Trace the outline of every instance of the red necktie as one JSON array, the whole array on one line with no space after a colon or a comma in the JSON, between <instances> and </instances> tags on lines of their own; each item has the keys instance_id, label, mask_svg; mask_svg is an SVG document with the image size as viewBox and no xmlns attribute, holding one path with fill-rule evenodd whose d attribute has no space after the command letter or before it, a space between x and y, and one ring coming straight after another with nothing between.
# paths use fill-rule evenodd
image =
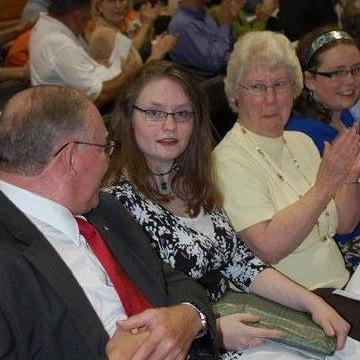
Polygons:
<instances>
[{"instance_id":1,"label":"red necktie","mask_svg":"<svg viewBox=\"0 0 360 360\"><path fill-rule=\"evenodd\" d=\"M103 239L94 226L82 218L76 218L80 232L84 237L98 259L104 268L121 300L122 304L127 315L130 316L134 315L152 307L146 298L130 279L127 276L120 266L115 260Z\"/></svg>"}]
</instances>

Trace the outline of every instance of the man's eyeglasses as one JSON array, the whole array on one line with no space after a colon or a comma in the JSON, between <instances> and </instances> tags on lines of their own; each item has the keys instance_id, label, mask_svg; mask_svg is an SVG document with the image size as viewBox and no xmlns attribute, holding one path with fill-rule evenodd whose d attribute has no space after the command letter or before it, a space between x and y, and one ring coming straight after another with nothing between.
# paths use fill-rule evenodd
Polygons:
<instances>
[{"instance_id":1,"label":"man's eyeglasses","mask_svg":"<svg viewBox=\"0 0 360 360\"><path fill-rule=\"evenodd\" d=\"M286 80L282 81L279 81L271 85L267 85L260 83L252 84L247 86L240 84L238 85L243 88L248 90L252 95L257 96L264 96L267 91L268 88L272 88L275 92L276 94L288 92L291 88L291 82Z\"/></svg>"},{"instance_id":2,"label":"man's eyeglasses","mask_svg":"<svg viewBox=\"0 0 360 360\"><path fill-rule=\"evenodd\" d=\"M116 145L116 142L112 140L107 139L105 144L90 143L88 142L75 141L69 142L65 144L57 150L53 157L55 157L65 148L70 144L73 143L83 145L95 146L103 148L106 155L111 156L113 153L114 149Z\"/></svg>"},{"instance_id":3,"label":"man's eyeglasses","mask_svg":"<svg viewBox=\"0 0 360 360\"><path fill-rule=\"evenodd\" d=\"M143 109L135 105L134 104L133 108L141 112L144 119L150 122L162 122L167 119L169 115L173 117L174 121L180 123L189 122L194 120L194 112L192 111L183 110L175 112L167 112L155 109Z\"/></svg>"},{"instance_id":4,"label":"man's eyeglasses","mask_svg":"<svg viewBox=\"0 0 360 360\"><path fill-rule=\"evenodd\" d=\"M330 78L335 79L339 79L337 80L343 79L347 77L349 73L354 77L359 77L360 75L360 65L357 65L349 69L341 69L328 72L312 71L308 71L311 73Z\"/></svg>"}]
</instances>

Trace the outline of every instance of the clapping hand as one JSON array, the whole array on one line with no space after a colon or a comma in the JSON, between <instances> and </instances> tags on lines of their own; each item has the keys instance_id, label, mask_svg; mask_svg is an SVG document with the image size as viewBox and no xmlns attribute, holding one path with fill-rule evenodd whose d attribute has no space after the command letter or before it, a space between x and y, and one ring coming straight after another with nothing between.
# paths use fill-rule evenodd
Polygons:
<instances>
[{"instance_id":1,"label":"clapping hand","mask_svg":"<svg viewBox=\"0 0 360 360\"><path fill-rule=\"evenodd\" d=\"M359 142L360 138L357 132L357 128L356 126L349 129L346 129L341 132L332 144L326 142L323 156L317 176L315 184L318 187L319 191L328 191L330 196L333 196L342 185L346 179L350 179L353 177L357 179L359 175L360 167Z\"/></svg>"},{"instance_id":2,"label":"clapping hand","mask_svg":"<svg viewBox=\"0 0 360 360\"><path fill-rule=\"evenodd\" d=\"M172 35L165 33L163 33L155 39L152 43L152 50L149 59L159 59L163 58L166 54L168 52L175 46L178 39L178 35Z\"/></svg>"}]
</instances>

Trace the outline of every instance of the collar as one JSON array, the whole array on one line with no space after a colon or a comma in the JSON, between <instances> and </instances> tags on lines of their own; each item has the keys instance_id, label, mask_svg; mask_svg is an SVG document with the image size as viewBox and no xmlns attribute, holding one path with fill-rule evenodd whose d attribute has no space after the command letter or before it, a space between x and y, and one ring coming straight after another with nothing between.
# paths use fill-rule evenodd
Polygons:
<instances>
[{"instance_id":1,"label":"collar","mask_svg":"<svg viewBox=\"0 0 360 360\"><path fill-rule=\"evenodd\" d=\"M74 217L69 210L60 204L24 189L1 180L0 181L0 189L16 207L20 209L29 219L33 218L60 231L79 246L79 231L77 223Z\"/></svg>"}]
</instances>

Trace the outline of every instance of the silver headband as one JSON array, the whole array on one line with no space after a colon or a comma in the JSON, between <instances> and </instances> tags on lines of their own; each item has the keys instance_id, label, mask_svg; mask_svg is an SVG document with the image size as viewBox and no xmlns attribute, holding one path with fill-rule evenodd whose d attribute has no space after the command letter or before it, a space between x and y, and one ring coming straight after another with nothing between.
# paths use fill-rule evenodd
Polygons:
<instances>
[{"instance_id":1,"label":"silver headband","mask_svg":"<svg viewBox=\"0 0 360 360\"><path fill-rule=\"evenodd\" d=\"M313 56L321 47L334 41L340 39L353 40L353 39L350 34L344 31L331 31L322 35L312 42L305 54L304 53L303 59L303 63L304 67L307 67L310 61Z\"/></svg>"}]
</instances>

